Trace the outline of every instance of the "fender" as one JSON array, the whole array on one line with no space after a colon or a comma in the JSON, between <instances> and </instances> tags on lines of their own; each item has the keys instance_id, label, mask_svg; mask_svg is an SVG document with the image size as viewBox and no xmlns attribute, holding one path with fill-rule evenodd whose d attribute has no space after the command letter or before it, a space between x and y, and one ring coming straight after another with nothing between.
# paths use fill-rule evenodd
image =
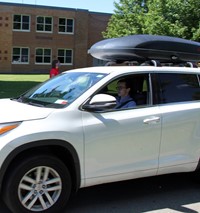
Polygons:
<instances>
[{"instance_id":1,"label":"fender","mask_svg":"<svg viewBox=\"0 0 200 213\"><path fill-rule=\"evenodd\" d=\"M71 144L65 141L59 140L40 140L42 141L37 141L30 143L24 144L16 148L7 156L2 165L0 169L0 189L1 191L3 179L7 170L7 169L13 160L24 151L36 148L48 147L49 149L52 145L53 146L61 147L67 149L70 153L73 160L74 167L76 175L75 180L76 178L75 187L76 185L75 190L76 191L79 189L80 185L80 164L77 152Z\"/></svg>"}]
</instances>

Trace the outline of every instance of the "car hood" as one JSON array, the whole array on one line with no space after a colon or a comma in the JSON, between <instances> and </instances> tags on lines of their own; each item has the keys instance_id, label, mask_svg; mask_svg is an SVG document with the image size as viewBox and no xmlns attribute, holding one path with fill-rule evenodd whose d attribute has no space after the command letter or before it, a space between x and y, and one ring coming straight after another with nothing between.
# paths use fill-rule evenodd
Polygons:
<instances>
[{"instance_id":1,"label":"car hood","mask_svg":"<svg viewBox=\"0 0 200 213\"><path fill-rule=\"evenodd\" d=\"M22 121L36 119L41 119L46 117L55 109L47 108L43 108L26 104L22 103L9 99L0 99L0 123L13 122L18 121Z\"/></svg>"}]
</instances>

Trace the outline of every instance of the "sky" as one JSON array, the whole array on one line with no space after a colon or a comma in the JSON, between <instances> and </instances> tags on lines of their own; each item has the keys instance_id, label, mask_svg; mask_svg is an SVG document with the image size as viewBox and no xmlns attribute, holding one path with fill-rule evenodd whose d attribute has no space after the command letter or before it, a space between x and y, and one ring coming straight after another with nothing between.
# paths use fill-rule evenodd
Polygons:
<instances>
[{"instance_id":1,"label":"sky","mask_svg":"<svg viewBox=\"0 0 200 213\"><path fill-rule=\"evenodd\" d=\"M114 13L114 9L115 9L114 5L114 1L118 3L120 1L118 0L4 0L0 2L4 2L15 3L25 4L42 5L49 6L53 6L71 8L80 9L84 9L88 10L92 12L93 12Z\"/></svg>"}]
</instances>

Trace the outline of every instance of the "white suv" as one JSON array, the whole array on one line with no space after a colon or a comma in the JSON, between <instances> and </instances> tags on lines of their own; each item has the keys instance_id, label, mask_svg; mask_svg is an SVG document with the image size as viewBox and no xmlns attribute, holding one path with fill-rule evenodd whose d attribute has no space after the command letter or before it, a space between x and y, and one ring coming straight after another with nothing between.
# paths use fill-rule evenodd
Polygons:
<instances>
[{"instance_id":1,"label":"white suv","mask_svg":"<svg viewBox=\"0 0 200 213\"><path fill-rule=\"evenodd\" d=\"M2 196L5 202L13 213L32 213L36 212L47 213L62 212L71 194L75 192L80 188L104 183L178 172L193 172L199 167L200 145L200 72L198 68L179 67L131 66L109 66L105 67L84 68L65 72L39 85L17 98L13 99L0 99L0 181ZM117 92L116 86L118 81L127 77L132 84L131 95L137 105L131 108L115 109Z\"/></svg>"}]
</instances>

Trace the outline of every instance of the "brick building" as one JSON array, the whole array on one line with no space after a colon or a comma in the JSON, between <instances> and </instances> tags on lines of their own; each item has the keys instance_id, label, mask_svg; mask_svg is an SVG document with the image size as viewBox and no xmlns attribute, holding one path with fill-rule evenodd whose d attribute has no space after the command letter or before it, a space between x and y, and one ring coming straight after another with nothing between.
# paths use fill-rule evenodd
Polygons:
<instances>
[{"instance_id":1,"label":"brick building","mask_svg":"<svg viewBox=\"0 0 200 213\"><path fill-rule=\"evenodd\" d=\"M76 68L92 66L97 62L91 56L87 54L87 50L96 42L103 39L101 34L106 28L111 14L103 13L91 12L87 10L66 8L34 5L7 3L0 2L0 73L48 73L53 59L59 58L61 62L61 71Z\"/></svg>"}]
</instances>

